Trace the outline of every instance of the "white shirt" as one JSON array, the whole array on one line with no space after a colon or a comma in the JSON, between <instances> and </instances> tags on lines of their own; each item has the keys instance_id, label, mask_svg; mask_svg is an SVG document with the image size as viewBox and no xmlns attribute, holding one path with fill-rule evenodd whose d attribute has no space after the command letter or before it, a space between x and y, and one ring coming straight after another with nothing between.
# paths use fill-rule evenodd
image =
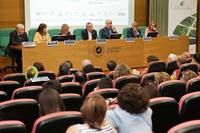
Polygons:
<instances>
[{"instance_id":1,"label":"white shirt","mask_svg":"<svg viewBox=\"0 0 200 133\"><path fill-rule=\"evenodd\" d=\"M92 33L88 31L88 40L92 40Z\"/></svg>"}]
</instances>

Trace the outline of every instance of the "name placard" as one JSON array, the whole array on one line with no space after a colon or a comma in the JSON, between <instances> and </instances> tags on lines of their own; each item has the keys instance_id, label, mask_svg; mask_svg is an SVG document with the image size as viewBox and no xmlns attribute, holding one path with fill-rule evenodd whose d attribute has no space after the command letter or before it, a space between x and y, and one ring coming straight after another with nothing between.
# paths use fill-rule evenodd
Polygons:
<instances>
[{"instance_id":1,"label":"name placard","mask_svg":"<svg viewBox=\"0 0 200 133\"><path fill-rule=\"evenodd\" d=\"M170 36L170 40L177 40L178 38L178 36Z\"/></svg>"},{"instance_id":2,"label":"name placard","mask_svg":"<svg viewBox=\"0 0 200 133\"><path fill-rule=\"evenodd\" d=\"M75 40L65 40L64 43L66 45L75 45Z\"/></svg>"},{"instance_id":3,"label":"name placard","mask_svg":"<svg viewBox=\"0 0 200 133\"><path fill-rule=\"evenodd\" d=\"M134 42L135 38L127 38L126 37L125 42Z\"/></svg>"},{"instance_id":4,"label":"name placard","mask_svg":"<svg viewBox=\"0 0 200 133\"><path fill-rule=\"evenodd\" d=\"M107 43L107 40L105 39L97 39L96 42L98 44L102 44Z\"/></svg>"},{"instance_id":5,"label":"name placard","mask_svg":"<svg viewBox=\"0 0 200 133\"><path fill-rule=\"evenodd\" d=\"M25 47L35 47L36 45L36 43L34 42L24 42L23 45Z\"/></svg>"},{"instance_id":6,"label":"name placard","mask_svg":"<svg viewBox=\"0 0 200 133\"><path fill-rule=\"evenodd\" d=\"M144 36L143 41L151 41L153 39L150 37L145 37Z\"/></svg>"},{"instance_id":7,"label":"name placard","mask_svg":"<svg viewBox=\"0 0 200 133\"><path fill-rule=\"evenodd\" d=\"M48 43L47 41L47 46L57 46L58 45L58 41L49 41Z\"/></svg>"}]
</instances>

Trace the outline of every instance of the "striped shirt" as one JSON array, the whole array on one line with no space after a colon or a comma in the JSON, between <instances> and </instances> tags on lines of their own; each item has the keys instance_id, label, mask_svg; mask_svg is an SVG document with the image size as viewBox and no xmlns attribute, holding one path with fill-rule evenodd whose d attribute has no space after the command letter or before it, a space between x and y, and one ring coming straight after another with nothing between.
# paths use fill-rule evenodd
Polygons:
<instances>
[{"instance_id":1,"label":"striped shirt","mask_svg":"<svg viewBox=\"0 0 200 133\"><path fill-rule=\"evenodd\" d=\"M113 128L108 122L106 119L104 126L103 124L102 129L103 130L96 129L92 129L88 127L84 126L81 124L74 125L78 128L79 132L80 133L115 133L114 129Z\"/></svg>"}]
</instances>

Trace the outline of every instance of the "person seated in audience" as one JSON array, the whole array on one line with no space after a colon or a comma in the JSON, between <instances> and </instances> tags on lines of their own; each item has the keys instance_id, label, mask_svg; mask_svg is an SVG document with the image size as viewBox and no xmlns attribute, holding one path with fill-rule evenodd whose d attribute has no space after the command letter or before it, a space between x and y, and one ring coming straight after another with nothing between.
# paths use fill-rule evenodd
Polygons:
<instances>
[{"instance_id":1,"label":"person seated in audience","mask_svg":"<svg viewBox=\"0 0 200 133\"><path fill-rule=\"evenodd\" d=\"M195 53L192 58L192 62L191 63L197 64L199 67L200 61L200 53Z\"/></svg>"},{"instance_id":2,"label":"person seated in audience","mask_svg":"<svg viewBox=\"0 0 200 133\"><path fill-rule=\"evenodd\" d=\"M86 25L86 29L82 31L81 32L81 38L84 40L93 40L98 39L97 32L97 31L93 29L93 24L90 22L89 21Z\"/></svg>"},{"instance_id":3,"label":"person seated in audience","mask_svg":"<svg viewBox=\"0 0 200 133\"><path fill-rule=\"evenodd\" d=\"M180 67L181 65L186 63L187 61L187 59L185 55L179 55L181 56L177 56L177 66ZM179 69L176 70L175 69L171 76L171 80L175 80L179 72Z\"/></svg>"},{"instance_id":4,"label":"person seated in audience","mask_svg":"<svg viewBox=\"0 0 200 133\"><path fill-rule=\"evenodd\" d=\"M67 130L66 133L103 133L117 133L116 129L115 129L109 121L105 119L105 116L107 109L106 103L104 99L101 95L97 94L91 94L87 96L81 108L81 112L84 123L85 124L78 124L70 126Z\"/></svg>"},{"instance_id":5,"label":"person seated in audience","mask_svg":"<svg viewBox=\"0 0 200 133\"><path fill-rule=\"evenodd\" d=\"M190 79L198 77L197 76L197 74L191 70L186 70L188 71L184 71L181 73L182 75L183 76L179 79L182 81L186 84Z\"/></svg>"},{"instance_id":6,"label":"person seated in audience","mask_svg":"<svg viewBox=\"0 0 200 133\"><path fill-rule=\"evenodd\" d=\"M177 59L177 56L175 54L170 54L167 59L167 62L171 61L169 60L173 60Z\"/></svg>"},{"instance_id":7,"label":"person seated in audience","mask_svg":"<svg viewBox=\"0 0 200 133\"><path fill-rule=\"evenodd\" d=\"M132 83L128 83L120 90L117 96L117 100L119 107L117 107L113 110L107 110L105 118L109 120L113 126L117 129L118 133L124 133L143 132L152 132L152 122L151 118L152 114L152 110L148 107L149 103L149 95L147 91L143 88L137 84Z\"/></svg>"},{"instance_id":8,"label":"person seated in audience","mask_svg":"<svg viewBox=\"0 0 200 133\"><path fill-rule=\"evenodd\" d=\"M41 23L36 31L35 35L34 36L34 42L39 43L43 43L48 41L52 41L51 40L48 33L47 32L47 25L43 23Z\"/></svg>"},{"instance_id":9,"label":"person seated in audience","mask_svg":"<svg viewBox=\"0 0 200 133\"><path fill-rule=\"evenodd\" d=\"M88 79L84 71L78 71L74 74L72 74L73 76L73 82L78 82L81 86L83 88L85 83L89 80Z\"/></svg>"},{"instance_id":10,"label":"person seated in audience","mask_svg":"<svg viewBox=\"0 0 200 133\"><path fill-rule=\"evenodd\" d=\"M69 26L67 24L63 24L61 27L61 32L58 33L58 35L71 35L70 31L69 30Z\"/></svg>"},{"instance_id":11,"label":"person seated in audience","mask_svg":"<svg viewBox=\"0 0 200 133\"><path fill-rule=\"evenodd\" d=\"M113 88L113 84L112 80L108 77L102 77L97 86L94 90L103 89L109 88Z\"/></svg>"},{"instance_id":12,"label":"person seated in audience","mask_svg":"<svg viewBox=\"0 0 200 133\"><path fill-rule=\"evenodd\" d=\"M191 54L189 52L185 52L182 54L186 56L186 58L191 58Z\"/></svg>"},{"instance_id":13,"label":"person seated in audience","mask_svg":"<svg viewBox=\"0 0 200 133\"><path fill-rule=\"evenodd\" d=\"M69 60L64 61L67 62L70 66L70 68L73 68L73 65L71 61Z\"/></svg>"},{"instance_id":14,"label":"person seated in audience","mask_svg":"<svg viewBox=\"0 0 200 133\"><path fill-rule=\"evenodd\" d=\"M154 21L152 21L149 26L145 31L145 36L146 38L149 32L158 32L157 29L157 23ZM157 34L157 37L159 37L159 34Z\"/></svg>"},{"instance_id":15,"label":"person seated in audience","mask_svg":"<svg viewBox=\"0 0 200 133\"><path fill-rule=\"evenodd\" d=\"M146 89L150 97L150 99L153 98L160 97L160 95L159 91L158 91L156 86L154 82L155 81L150 80L147 80L143 81L140 85L145 89Z\"/></svg>"},{"instance_id":16,"label":"person seated in audience","mask_svg":"<svg viewBox=\"0 0 200 133\"><path fill-rule=\"evenodd\" d=\"M66 62L62 63L61 63L59 67L59 76L68 75L70 74L70 65Z\"/></svg>"},{"instance_id":17,"label":"person seated in audience","mask_svg":"<svg viewBox=\"0 0 200 133\"><path fill-rule=\"evenodd\" d=\"M43 64L40 62L36 62L32 65L37 68L38 71L45 71Z\"/></svg>"},{"instance_id":18,"label":"person seated in audience","mask_svg":"<svg viewBox=\"0 0 200 133\"><path fill-rule=\"evenodd\" d=\"M155 81L155 85L157 86L161 83L165 81L167 81L171 80L170 75L168 73L164 72L159 72L154 75Z\"/></svg>"},{"instance_id":19,"label":"person seated in audience","mask_svg":"<svg viewBox=\"0 0 200 133\"><path fill-rule=\"evenodd\" d=\"M127 33L127 37L130 38L130 37L137 38L142 38L141 31L142 30L138 29L138 23L134 21L132 24L132 28L128 29Z\"/></svg>"},{"instance_id":20,"label":"person seated in audience","mask_svg":"<svg viewBox=\"0 0 200 133\"><path fill-rule=\"evenodd\" d=\"M42 90L44 90L50 88L54 89L55 90L60 94L62 93L62 88L61 83L57 80L51 80L44 82L42 85Z\"/></svg>"},{"instance_id":21,"label":"person seated in audience","mask_svg":"<svg viewBox=\"0 0 200 133\"><path fill-rule=\"evenodd\" d=\"M101 38L104 39L110 39L111 34L113 33L117 33L116 29L115 28L112 24L112 21L108 19L107 21L106 19L106 26L105 27L101 29Z\"/></svg>"},{"instance_id":22,"label":"person seated in audience","mask_svg":"<svg viewBox=\"0 0 200 133\"><path fill-rule=\"evenodd\" d=\"M40 106L39 113L40 116L45 116L45 115L57 112L65 111L65 107L63 102L57 91L51 88L49 88L44 90L40 93L39 98L39 102Z\"/></svg>"},{"instance_id":23,"label":"person seated in audience","mask_svg":"<svg viewBox=\"0 0 200 133\"><path fill-rule=\"evenodd\" d=\"M83 69L83 70L86 74L91 72L95 72L95 69L93 65L91 64L86 65Z\"/></svg>"},{"instance_id":24,"label":"person seated in audience","mask_svg":"<svg viewBox=\"0 0 200 133\"><path fill-rule=\"evenodd\" d=\"M115 61L113 60L109 60L107 63L107 67L109 72L114 71L115 67L117 66Z\"/></svg>"},{"instance_id":25,"label":"person seated in audience","mask_svg":"<svg viewBox=\"0 0 200 133\"><path fill-rule=\"evenodd\" d=\"M25 72L25 79L28 80L31 78L37 78L38 76L38 71L36 67L32 66L31 66L27 68Z\"/></svg>"},{"instance_id":26,"label":"person seated in audience","mask_svg":"<svg viewBox=\"0 0 200 133\"><path fill-rule=\"evenodd\" d=\"M82 66L83 69L86 65L91 64L92 64L90 60L88 59L84 59L86 60L83 60L81 64Z\"/></svg>"},{"instance_id":27,"label":"person seated in audience","mask_svg":"<svg viewBox=\"0 0 200 133\"><path fill-rule=\"evenodd\" d=\"M122 63L122 64L117 65L114 71L113 77L113 81L114 81L118 78L122 76L132 75L132 73L130 67L127 65Z\"/></svg>"}]
</instances>

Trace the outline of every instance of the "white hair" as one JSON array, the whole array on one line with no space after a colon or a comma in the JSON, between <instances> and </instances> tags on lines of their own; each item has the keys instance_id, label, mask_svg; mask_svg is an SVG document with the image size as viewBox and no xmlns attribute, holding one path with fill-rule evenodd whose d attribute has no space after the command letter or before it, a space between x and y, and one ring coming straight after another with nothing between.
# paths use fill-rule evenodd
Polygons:
<instances>
[{"instance_id":1,"label":"white hair","mask_svg":"<svg viewBox=\"0 0 200 133\"><path fill-rule=\"evenodd\" d=\"M134 25L132 24L137 24L137 25L139 24L135 21L131 24Z\"/></svg>"},{"instance_id":2,"label":"white hair","mask_svg":"<svg viewBox=\"0 0 200 133\"><path fill-rule=\"evenodd\" d=\"M16 30L22 28L20 27L24 27L24 25L22 24L17 24L16 26Z\"/></svg>"},{"instance_id":3,"label":"white hair","mask_svg":"<svg viewBox=\"0 0 200 133\"><path fill-rule=\"evenodd\" d=\"M171 60L177 59L177 56L175 54L171 54L167 57Z\"/></svg>"},{"instance_id":4,"label":"white hair","mask_svg":"<svg viewBox=\"0 0 200 133\"><path fill-rule=\"evenodd\" d=\"M82 68L83 68L87 65L92 63L91 62L89 59L85 59L84 61L83 59L81 66L82 64Z\"/></svg>"}]
</instances>

